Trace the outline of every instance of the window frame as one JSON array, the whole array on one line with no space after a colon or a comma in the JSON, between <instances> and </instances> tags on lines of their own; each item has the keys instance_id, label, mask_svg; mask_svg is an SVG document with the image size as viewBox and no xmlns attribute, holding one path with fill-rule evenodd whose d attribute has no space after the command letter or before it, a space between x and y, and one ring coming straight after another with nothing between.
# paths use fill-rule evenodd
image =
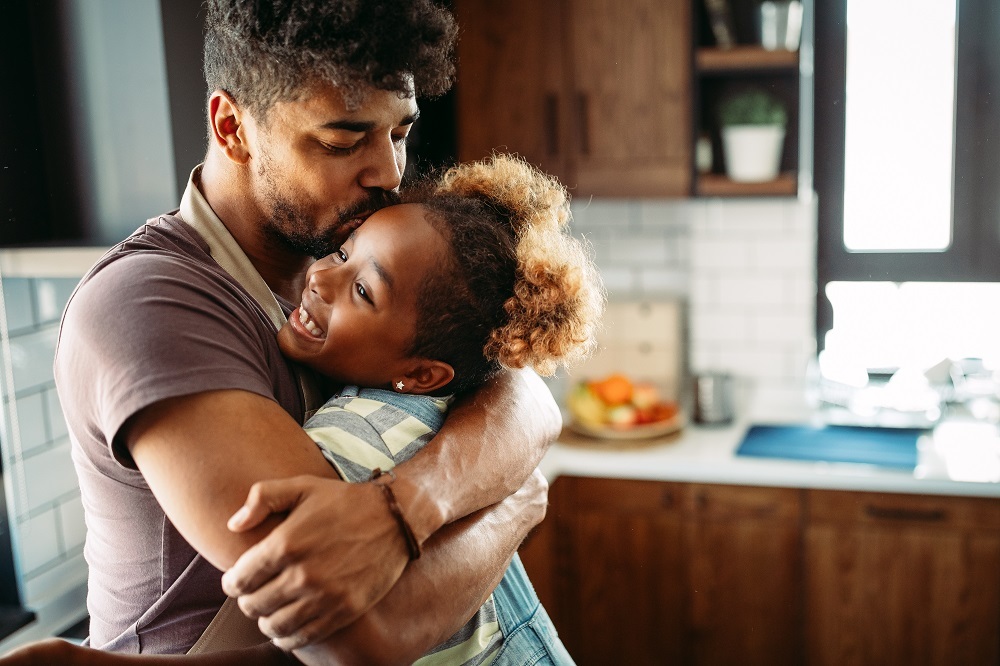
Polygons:
<instances>
[{"instance_id":1,"label":"window frame","mask_svg":"<svg viewBox=\"0 0 1000 666\"><path fill-rule=\"evenodd\" d=\"M833 327L833 310L825 294L826 284L833 281L952 282L1000 282L1000 147L1000 118L1000 4L993 0L957 0L956 70L952 245L943 252L849 252L843 242L843 201L844 195L847 2L865 0L825 0L815 4L815 152L814 179L818 200L817 277L817 347L823 350L825 334ZM895 39L889 26L886 39Z\"/></svg>"}]
</instances>

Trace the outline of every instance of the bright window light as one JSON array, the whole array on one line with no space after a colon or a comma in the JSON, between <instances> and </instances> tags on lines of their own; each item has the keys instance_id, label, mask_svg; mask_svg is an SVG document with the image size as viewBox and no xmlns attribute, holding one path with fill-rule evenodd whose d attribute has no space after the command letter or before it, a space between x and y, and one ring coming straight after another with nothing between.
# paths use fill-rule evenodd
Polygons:
<instances>
[{"instance_id":1,"label":"bright window light","mask_svg":"<svg viewBox=\"0 0 1000 666\"><path fill-rule=\"evenodd\" d=\"M955 84L955 48L956 0L852 0L848 1L844 211L844 244L849 251L943 251L951 244Z\"/></svg>"},{"instance_id":2,"label":"bright window light","mask_svg":"<svg viewBox=\"0 0 1000 666\"><path fill-rule=\"evenodd\" d=\"M853 366L869 369L915 368L925 370L945 359L980 358L988 368L1000 369L1000 308L989 308L983 304L1000 302L1000 283L952 283L830 282L825 289L833 308L833 326L826 336L825 348L834 358L849 359Z\"/></svg>"}]
</instances>

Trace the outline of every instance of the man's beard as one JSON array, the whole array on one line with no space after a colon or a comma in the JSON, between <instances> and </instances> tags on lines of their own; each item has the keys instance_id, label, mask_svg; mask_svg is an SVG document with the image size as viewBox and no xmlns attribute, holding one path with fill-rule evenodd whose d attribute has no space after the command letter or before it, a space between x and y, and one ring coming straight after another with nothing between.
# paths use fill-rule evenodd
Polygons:
<instances>
[{"instance_id":1,"label":"man's beard","mask_svg":"<svg viewBox=\"0 0 1000 666\"><path fill-rule=\"evenodd\" d=\"M262 163L258 171L266 187L264 198L270 211L270 218L265 221L263 232L269 240L288 250L308 256L319 258L326 256L339 248L348 237L349 223L358 217L399 202L399 193L377 189L369 189L364 198L337 213L335 222L324 228L320 228L315 219L300 206L277 194L278 189L266 164Z\"/></svg>"}]
</instances>

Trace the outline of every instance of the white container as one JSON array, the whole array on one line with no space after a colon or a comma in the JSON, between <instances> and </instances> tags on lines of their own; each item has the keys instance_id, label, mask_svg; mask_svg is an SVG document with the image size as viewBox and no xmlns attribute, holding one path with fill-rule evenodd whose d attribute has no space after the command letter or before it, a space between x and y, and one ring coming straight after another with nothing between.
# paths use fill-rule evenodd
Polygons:
<instances>
[{"instance_id":1,"label":"white container","mask_svg":"<svg viewBox=\"0 0 1000 666\"><path fill-rule=\"evenodd\" d=\"M721 128L727 177L736 182L763 182L774 180L779 172L785 134L785 127L777 125L734 125Z\"/></svg>"}]
</instances>

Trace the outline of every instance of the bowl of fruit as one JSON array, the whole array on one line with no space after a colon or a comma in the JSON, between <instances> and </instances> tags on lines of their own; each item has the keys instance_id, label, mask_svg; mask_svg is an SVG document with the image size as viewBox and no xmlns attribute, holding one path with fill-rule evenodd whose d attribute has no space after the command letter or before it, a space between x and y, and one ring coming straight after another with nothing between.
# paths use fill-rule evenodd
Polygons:
<instances>
[{"instance_id":1,"label":"bowl of fruit","mask_svg":"<svg viewBox=\"0 0 1000 666\"><path fill-rule=\"evenodd\" d=\"M567 398L567 407L571 416L568 427L577 433L593 437L612 439L639 439L663 436L680 430L686 421L676 401L663 399L656 385L650 382L633 381L628 376L618 373L601 379L580 381L572 387Z\"/></svg>"}]
</instances>

